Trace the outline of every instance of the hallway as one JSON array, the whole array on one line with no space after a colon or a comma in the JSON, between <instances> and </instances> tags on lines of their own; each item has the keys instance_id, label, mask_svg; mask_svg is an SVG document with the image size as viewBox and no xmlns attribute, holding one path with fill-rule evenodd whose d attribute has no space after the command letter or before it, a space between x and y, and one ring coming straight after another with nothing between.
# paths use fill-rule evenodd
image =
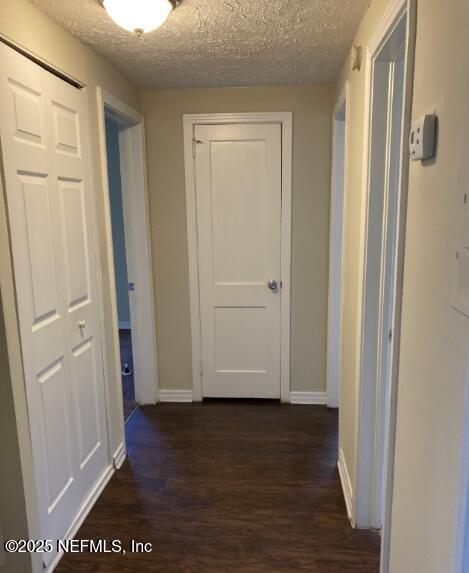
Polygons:
<instances>
[{"instance_id":1,"label":"hallway","mask_svg":"<svg viewBox=\"0 0 469 573\"><path fill-rule=\"evenodd\" d=\"M200 404L163 404L139 409L126 426L128 458L106 488L78 533L76 539L120 539L125 549L131 540L153 543L152 553L102 554L66 554L57 568L57 572L99 571L104 573L145 571L209 573L377 573L379 569L379 537L371 532L351 529L347 517L337 469L337 411L315 406L292 406L266 401L225 401L208 400Z\"/></svg>"},{"instance_id":2,"label":"hallway","mask_svg":"<svg viewBox=\"0 0 469 573\"><path fill-rule=\"evenodd\" d=\"M120 347L121 367L123 398L124 421L127 422L138 405L135 398L134 370L132 344L131 329L120 329L119 332ZM129 370L129 374L124 374L126 363Z\"/></svg>"}]
</instances>

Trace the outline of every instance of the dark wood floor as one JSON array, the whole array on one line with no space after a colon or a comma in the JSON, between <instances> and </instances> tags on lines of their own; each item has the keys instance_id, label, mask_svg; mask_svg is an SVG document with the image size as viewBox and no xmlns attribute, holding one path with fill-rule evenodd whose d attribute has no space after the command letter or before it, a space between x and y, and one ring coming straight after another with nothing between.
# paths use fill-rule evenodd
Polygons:
<instances>
[{"instance_id":1,"label":"dark wood floor","mask_svg":"<svg viewBox=\"0 0 469 573\"><path fill-rule=\"evenodd\" d=\"M166 404L139 409L126 426L128 457L121 470L114 476L76 537L84 539L121 539L125 548L131 539L154 544L150 554L128 553L124 556L104 554L67 554L55 571L71 572L252 573L379 573L379 536L370 532L352 530L348 522L336 467L337 437L337 413L322 407L310 406L291 406L268 402L235 402L209 401L202 404Z\"/></svg>"}]
</instances>

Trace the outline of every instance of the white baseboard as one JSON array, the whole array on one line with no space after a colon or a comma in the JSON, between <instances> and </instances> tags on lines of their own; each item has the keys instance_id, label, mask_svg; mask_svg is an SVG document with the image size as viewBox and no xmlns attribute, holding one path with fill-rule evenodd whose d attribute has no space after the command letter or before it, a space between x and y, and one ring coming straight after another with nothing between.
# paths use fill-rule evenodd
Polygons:
<instances>
[{"instance_id":1,"label":"white baseboard","mask_svg":"<svg viewBox=\"0 0 469 573\"><path fill-rule=\"evenodd\" d=\"M350 521L352 522L352 507L353 491L349 474L344 455L342 449L339 449L338 464L338 468L343 492L348 516Z\"/></svg>"},{"instance_id":2,"label":"white baseboard","mask_svg":"<svg viewBox=\"0 0 469 573\"><path fill-rule=\"evenodd\" d=\"M118 325L119 330L131 330L131 322L129 321L127 322L119 322Z\"/></svg>"},{"instance_id":3,"label":"white baseboard","mask_svg":"<svg viewBox=\"0 0 469 573\"><path fill-rule=\"evenodd\" d=\"M100 479L83 504L69 529L64 537L64 540L69 540L73 539L107 484L113 475L115 471L112 465L109 465L102 475ZM47 573L52 573L57 566L63 556L63 551L58 553L48 567L43 570Z\"/></svg>"},{"instance_id":4,"label":"white baseboard","mask_svg":"<svg viewBox=\"0 0 469 573\"><path fill-rule=\"evenodd\" d=\"M290 392L290 404L326 405L326 392ZM193 402L193 392L190 390L167 390L161 389L159 392L159 402Z\"/></svg>"},{"instance_id":5,"label":"white baseboard","mask_svg":"<svg viewBox=\"0 0 469 573\"><path fill-rule=\"evenodd\" d=\"M159 402L183 402L187 403L193 401L193 394L192 390L169 390L159 389Z\"/></svg>"},{"instance_id":6,"label":"white baseboard","mask_svg":"<svg viewBox=\"0 0 469 573\"><path fill-rule=\"evenodd\" d=\"M112 459L113 461L113 465L115 469L120 469L125 459L126 455L126 453L124 443L121 443L116 450L114 454Z\"/></svg>"},{"instance_id":7,"label":"white baseboard","mask_svg":"<svg viewBox=\"0 0 469 573\"><path fill-rule=\"evenodd\" d=\"M326 392L303 392L292 391L290 394L290 404L298 404L321 405L326 405Z\"/></svg>"}]
</instances>

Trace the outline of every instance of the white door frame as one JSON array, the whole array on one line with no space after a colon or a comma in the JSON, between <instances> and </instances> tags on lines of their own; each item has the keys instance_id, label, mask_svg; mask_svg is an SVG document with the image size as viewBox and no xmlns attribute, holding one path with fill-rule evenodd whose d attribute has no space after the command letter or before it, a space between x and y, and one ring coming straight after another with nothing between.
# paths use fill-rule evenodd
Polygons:
<instances>
[{"instance_id":1,"label":"white door frame","mask_svg":"<svg viewBox=\"0 0 469 573\"><path fill-rule=\"evenodd\" d=\"M122 390L120 354L113 249L111 211L109 188L105 123L106 114L111 115L120 125L119 142L126 249L129 280L136 285L136 294L131 306L132 338L134 369L134 377L136 401L141 404L155 404L158 399L158 386L157 351L152 264L144 129L144 119L142 115L102 89L97 87L98 121L102 176L105 207L104 217L109 266L108 271L113 324L112 341L115 370L118 374L114 383L121 403L122 401Z\"/></svg>"},{"instance_id":2,"label":"white door frame","mask_svg":"<svg viewBox=\"0 0 469 573\"><path fill-rule=\"evenodd\" d=\"M361 222L360 251L361 255L359 277L357 336L357 381L356 404L357 420L355 438L356 449L354 495L352 509L352 522L359 527L371 527L373 523L373 499L370 495L377 476L376 442L380 420L376 417L376 375L371 375L367 369L371 359L367 355L364 337L366 323L379 321L379 312L369 312L368 303L370 292L367 283L367 270L369 262L368 246L375 238L369 234L371 175L372 125L374 65L383 46L402 18L406 18L405 63L404 78L403 117L400 169L400 186L397 210L394 291L394 329L391 348L390 384L387 407L387 417L388 423L383 441L385 473L381 567L382 573L388 572L389 543L394 465L394 449L396 425L396 412L402 296L408 180L409 155L407 141L410 132L416 23L416 0L392 0L367 47L366 56L366 75L365 92L366 96L364 142L364 180Z\"/></svg>"},{"instance_id":3,"label":"white door frame","mask_svg":"<svg viewBox=\"0 0 469 573\"><path fill-rule=\"evenodd\" d=\"M464 425L461 451L461 475L459 491L459 502L457 516L454 564L451 573L464 573L468 571L469 565L469 354L468 352L465 377L465 394Z\"/></svg>"},{"instance_id":4,"label":"white door frame","mask_svg":"<svg viewBox=\"0 0 469 573\"><path fill-rule=\"evenodd\" d=\"M342 298L342 275L343 241L345 202L346 194L345 190L348 159L348 146L349 114L350 84L347 80L334 107L332 118L332 160L331 183L330 226L329 251L329 275L328 308L327 359L327 405L331 408L339 408L340 378L341 348ZM343 123L343 143L342 158L339 157L339 125ZM343 170L342 178L337 177L339 168ZM345 106L345 118L340 117Z\"/></svg>"},{"instance_id":5,"label":"white door frame","mask_svg":"<svg viewBox=\"0 0 469 573\"><path fill-rule=\"evenodd\" d=\"M183 119L186 200L186 205L189 263L189 275L191 318L193 401L201 401L203 397L200 362L201 358L201 334L197 235L196 191L194 175L195 165L193 151L193 140L194 126L199 124L276 123L282 126L282 212L281 235L281 272L282 290L281 315L281 402L290 402L290 309L291 287L291 212L292 190L292 112L258 112L256 113L209 114L184 114Z\"/></svg>"}]
</instances>

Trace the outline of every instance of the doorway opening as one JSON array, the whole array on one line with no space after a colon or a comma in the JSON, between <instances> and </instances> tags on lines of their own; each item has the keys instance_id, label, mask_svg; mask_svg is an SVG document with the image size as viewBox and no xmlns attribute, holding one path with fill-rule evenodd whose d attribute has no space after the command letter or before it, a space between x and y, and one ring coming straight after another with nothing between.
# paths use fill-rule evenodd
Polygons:
<instances>
[{"instance_id":1,"label":"doorway opening","mask_svg":"<svg viewBox=\"0 0 469 573\"><path fill-rule=\"evenodd\" d=\"M328 327L327 362L327 407L339 408L340 378L341 347L342 293L342 254L343 250L345 186L347 135L347 105L349 86L347 82L335 105L332 119L333 123L332 129L333 137L331 189L329 276Z\"/></svg>"},{"instance_id":2,"label":"doorway opening","mask_svg":"<svg viewBox=\"0 0 469 573\"><path fill-rule=\"evenodd\" d=\"M133 287L128 278L127 254L125 231L124 210L123 206L119 138L120 127L118 121L106 110L105 120L107 161L111 218L117 312L121 365L122 389L124 421L128 421L137 407L134 382L133 367L132 334L130 308L130 293Z\"/></svg>"},{"instance_id":3,"label":"doorway opening","mask_svg":"<svg viewBox=\"0 0 469 573\"><path fill-rule=\"evenodd\" d=\"M128 420L136 405L155 404L158 398L157 353L148 200L145 159L144 125L142 115L111 95L98 88L98 107L102 168L103 190L107 199L105 211L106 241L108 266L106 276L110 294L113 326L111 339L117 395L122 399L124 415Z\"/></svg>"},{"instance_id":4,"label":"doorway opening","mask_svg":"<svg viewBox=\"0 0 469 573\"><path fill-rule=\"evenodd\" d=\"M365 182L362 217L360 306L359 313L360 328L357 360L358 376L355 476L352 521L357 527L383 529L381 551L381 572L388 572L393 476L400 333L409 157L406 143L410 132L413 71L416 19L416 6L413 0L397 0L391 3L367 48L366 61L367 78L366 87L367 99L365 135Z\"/></svg>"}]
</instances>

